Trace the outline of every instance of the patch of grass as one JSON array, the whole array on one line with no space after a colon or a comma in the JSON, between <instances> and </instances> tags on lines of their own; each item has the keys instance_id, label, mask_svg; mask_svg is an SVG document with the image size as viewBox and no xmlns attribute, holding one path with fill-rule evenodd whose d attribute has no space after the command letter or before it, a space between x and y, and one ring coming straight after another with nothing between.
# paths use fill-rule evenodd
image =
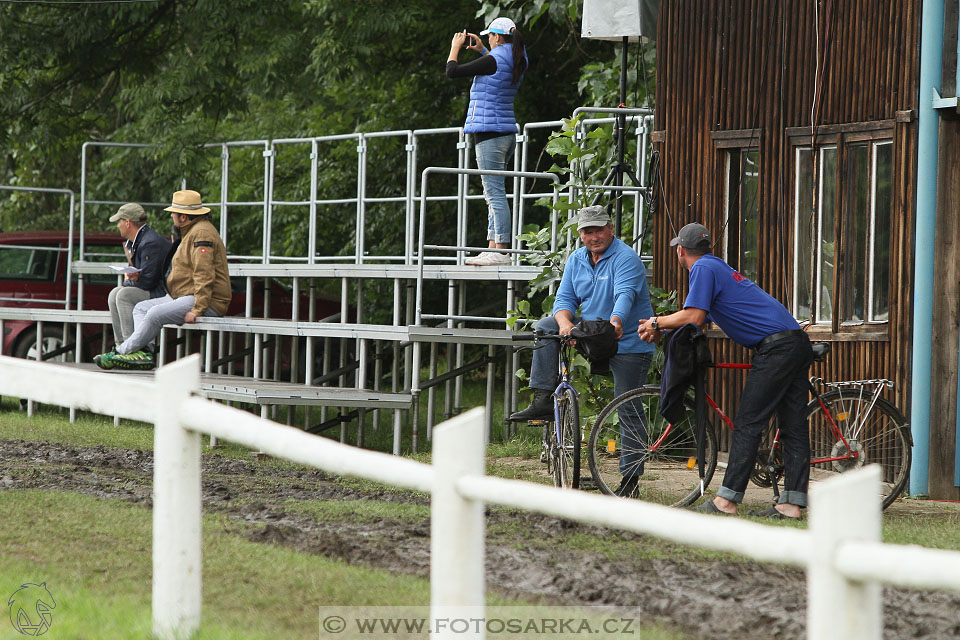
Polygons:
<instances>
[{"instance_id":1,"label":"patch of grass","mask_svg":"<svg viewBox=\"0 0 960 640\"><path fill-rule=\"evenodd\" d=\"M57 638L149 637L151 624L151 512L142 507L67 493L31 491L0 491L0 510L5 514L0 533L0 585L9 596L23 583L46 583L57 603L52 630ZM230 533L231 523L220 516L205 516L203 540L204 566L203 638L248 638L315 637L318 630L318 605L399 604L427 605L429 601L429 587L425 580L345 564L272 546L252 543Z\"/></svg>"},{"instance_id":2,"label":"patch of grass","mask_svg":"<svg viewBox=\"0 0 960 640\"><path fill-rule=\"evenodd\" d=\"M119 427L114 426L112 418L78 411L76 422L70 423L68 410L46 405L35 408L33 418L28 417L26 411L20 409L19 400L5 397L0 405L0 438L56 442L73 446L92 446L101 445L112 448L142 449L153 449L153 430L152 425L121 419Z\"/></svg>"},{"instance_id":3,"label":"patch of grass","mask_svg":"<svg viewBox=\"0 0 960 640\"><path fill-rule=\"evenodd\" d=\"M25 583L44 583L56 601L49 637L65 639L151 637L151 511L137 505L67 493L39 491L0 491L0 510L4 515L0 530L0 593L7 597ZM250 526L213 514L203 519L203 621L195 640L255 640L282 637L317 637L319 606L428 606L429 586L425 580L342 563L269 545L251 543L236 534ZM683 634L658 628L635 628L637 640L682 640ZM522 603L489 593L487 605L518 605ZM20 638L5 620L0 619L0 638ZM587 610L586 616L600 615Z\"/></svg>"},{"instance_id":4,"label":"patch of grass","mask_svg":"<svg viewBox=\"0 0 960 640\"><path fill-rule=\"evenodd\" d=\"M505 442L492 442L487 449L488 456L499 457L515 456L526 459L539 459L541 450L542 428L538 426L529 426L525 424L521 424L515 437Z\"/></svg>"},{"instance_id":5,"label":"patch of grass","mask_svg":"<svg viewBox=\"0 0 960 640\"><path fill-rule=\"evenodd\" d=\"M400 488L364 478L341 476L331 477L331 481L336 483L345 488L352 489L362 492L373 492L383 494L410 496L419 497L429 501L430 495L426 493Z\"/></svg>"},{"instance_id":6,"label":"patch of grass","mask_svg":"<svg viewBox=\"0 0 960 640\"><path fill-rule=\"evenodd\" d=\"M319 521L342 521L375 523L387 520L391 520L409 523L429 522L431 508L427 505L368 500L316 500L306 501L289 499L283 503L285 509L292 513L311 517Z\"/></svg>"},{"instance_id":7,"label":"patch of grass","mask_svg":"<svg viewBox=\"0 0 960 640\"><path fill-rule=\"evenodd\" d=\"M900 544L913 544L947 550L960 551L960 511L952 506L942 506L934 504L928 507L929 511L924 513L911 513L904 511L886 511L883 520L883 541L887 543Z\"/></svg>"},{"instance_id":8,"label":"patch of grass","mask_svg":"<svg viewBox=\"0 0 960 640\"><path fill-rule=\"evenodd\" d=\"M44 442L55 442L70 446L99 446L139 450L151 450L153 446L153 428L151 424L121 419L116 427L112 418L86 412L77 412L76 422L70 423L68 410L46 405L35 407L33 417L28 417L27 412L20 409L19 400L5 397L0 405L0 438ZM207 449L225 457L249 459L250 448L222 442L216 449ZM285 461L269 461L265 462L284 466L293 464ZM206 446L210 441L205 435L203 441Z\"/></svg>"}]
</instances>

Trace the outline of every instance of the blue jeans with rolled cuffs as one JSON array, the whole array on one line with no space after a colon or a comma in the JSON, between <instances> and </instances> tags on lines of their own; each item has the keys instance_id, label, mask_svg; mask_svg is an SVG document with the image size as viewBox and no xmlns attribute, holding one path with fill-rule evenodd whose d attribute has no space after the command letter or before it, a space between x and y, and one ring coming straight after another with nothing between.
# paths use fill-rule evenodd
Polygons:
<instances>
[{"instance_id":1,"label":"blue jeans with rolled cuffs","mask_svg":"<svg viewBox=\"0 0 960 640\"><path fill-rule=\"evenodd\" d=\"M638 452L638 444L646 439L646 418L640 401L636 401L624 406L618 411L618 415L623 443L622 452L619 462L619 469L622 475L639 475L643 473L643 458ZM614 397L631 390L641 387L645 384L652 357L651 353L619 353L610 359L610 367L614 380ZM533 361L531 366L530 387L536 389L554 391L558 383L557 374L560 345L556 341L543 341L533 353ZM559 326L553 316L548 316L537 322L536 329L545 333L555 334L559 333ZM573 323L581 321L578 316Z\"/></svg>"},{"instance_id":2,"label":"blue jeans with rolled cuffs","mask_svg":"<svg viewBox=\"0 0 960 640\"><path fill-rule=\"evenodd\" d=\"M808 371L813 359L812 348L806 334L800 334L771 343L757 350L746 378L735 420L727 469L717 495L740 504L754 467L762 432L772 415L777 414L784 461L784 487L778 502L806 507L810 462L809 436L805 409L808 399Z\"/></svg>"},{"instance_id":3,"label":"blue jeans with rolled cuffs","mask_svg":"<svg viewBox=\"0 0 960 640\"><path fill-rule=\"evenodd\" d=\"M485 175L481 177L485 199L488 206L488 228L487 239L500 244L510 244L512 239L512 214L506 195L504 176L489 176ZM509 134L485 140L477 144L475 148L477 167L482 170L507 170L507 164L515 149L515 135Z\"/></svg>"}]
</instances>

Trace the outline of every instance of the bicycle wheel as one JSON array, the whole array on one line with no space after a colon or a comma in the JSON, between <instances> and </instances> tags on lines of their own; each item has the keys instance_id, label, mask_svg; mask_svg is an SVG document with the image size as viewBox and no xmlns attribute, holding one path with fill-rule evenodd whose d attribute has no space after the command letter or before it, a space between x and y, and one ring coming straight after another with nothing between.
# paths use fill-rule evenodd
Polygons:
<instances>
[{"instance_id":1,"label":"bicycle wheel","mask_svg":"<svg viewBox=\"0 0 960 640\"><path fill-rule=\"evenodd\" d=\"M685 415L677 424L671 424L659 414L660 391L658 387L643 387L620 395L602 410L591 430L588 447L588 461L595 482L603 493L613 495L623 475L640 475L633 497L670 506L685 506L694 502L700 495L700 480L696 458L697 454L695 407L691 400L685 401ZM717 463L717 442L712 426L708 423L706 431L704 466L705 470L704 487L711 481Z\"/></svg>"},{"instance_id":2,"label":"bicycle wheel","mask_svg":"<svg viewBox=\"0 0 960 640\"><path fill-rule=\"evenodd\" d=\"M912 451L912 437L905 424L906 420L894 406L880 398L868 413L871 399L852 389L840 389L821 395L826 412L816 398L808 404L807 413L809 427L811 454L811 483L824 481L835 475L870 464L878 464L881 468L881 496L884 509L897 499L905 488L911 463ZM858 453L856 458L843 458L852 452ZM843 436L844 441L837 437L834 425Z\"/></svg>"},{"instance_id":3,"label":"bicycle wheel","mask_svg":"<svg viewBox=\"0 0 960 640\"><path fill-rule=\"evenodd\" d=\"M564 389L561 396L557 401L559 413L559 428L554 428L552 439L554 486L569 488L579 488L581 437L579 423L578 401L572 389ZM557 442L558 432L561 440Z\"/></svg>"}]
</instances>

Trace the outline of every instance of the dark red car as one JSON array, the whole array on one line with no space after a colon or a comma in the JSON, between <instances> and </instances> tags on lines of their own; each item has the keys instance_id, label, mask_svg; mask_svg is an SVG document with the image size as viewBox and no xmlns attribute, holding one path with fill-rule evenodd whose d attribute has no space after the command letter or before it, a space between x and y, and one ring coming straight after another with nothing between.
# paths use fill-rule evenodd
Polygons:
<instances>
[{"instance_id":1,"label":"dark red car","mask_svg":"<svg viewBox=\"0 0 960 640\"><path fill-rule=\"evenodd\" d=\"M73 276L68 288L68 232L63 231L0 232L0 306L65 309L69 290L69 309L76 309L78 305L77 275ZM3 355L36 358L36 323L22 320L5 320L3 324ZM119 233L91 232L84 235L84 262L125 262ZM88 274L84 276L83 310L106 310L108 294L118 281L114 274ZM271 294L270 317L290 319L292 298L289 288L274 280L269 281ZM101 349L103 326L86 323L83 327L84 341L81 358L87 360ZM64 347L62 327L56 323L43 323L43 353L48 354ZM234 292L227 315L244 315L247 287L243 278L232 278ZM317 300L317 317L324 317L340 311L339 301ZM264 285L258 282L254 287L253 316L262 318ZM79 259L79 234L75 234L72 249L75 261ZM301 314L305 320L308 299L305 293L301 293ZM108 325L108 347L113 342Z\"/></svg>"}]
</instances>

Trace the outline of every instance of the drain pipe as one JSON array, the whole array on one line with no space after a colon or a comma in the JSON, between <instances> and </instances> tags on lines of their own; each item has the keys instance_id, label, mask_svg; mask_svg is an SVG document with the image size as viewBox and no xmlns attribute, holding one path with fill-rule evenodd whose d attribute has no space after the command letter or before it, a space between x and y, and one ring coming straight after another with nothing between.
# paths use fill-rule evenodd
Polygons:
<instances>
[{"instance_id":1,"label":"drain pipe","mask_svg":"<svg viewBox=\"0 0 960 640\"><path fill-rule=\"evenodd\" d=\"M942 65L944 0L924 0L922 12L920 69L918 111L918 156L915 242L913 339L912 346L912 382L910 420L914 444L909 489L911 495L924 495L928 493L930 426L930 402L934 269L934 252L926 249L934 246L937 198L938 142L939 116L934 107L934 99L939 97Z\"/></svg>"}]
</instances>

